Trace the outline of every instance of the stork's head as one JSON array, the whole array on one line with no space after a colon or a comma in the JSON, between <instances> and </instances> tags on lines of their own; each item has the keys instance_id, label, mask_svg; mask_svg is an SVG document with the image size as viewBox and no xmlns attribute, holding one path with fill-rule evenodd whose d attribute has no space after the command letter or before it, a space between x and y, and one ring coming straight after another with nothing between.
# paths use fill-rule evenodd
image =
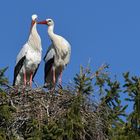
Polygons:
<instances>
[{"instance_id":1,"label":"stork's head","mask_svg":"<svg viewBox=\"0 0 140 140\"><path fill-rule=\"evenodd\" d=\"M34 24L38 22L36 21L38 16L35 14L33 14L32 17L31 27L33 27Z\"/></svg>"},{"instance_id":2,"label":"stork's head","mask_svg":"<svg viewBox=\"0 0 140 140\"><path fill-rule=\"evenodd\" d=\"M51 19L47 19L45 20L37 23L40 24L44 24L50 26L54 25L54 21Z\"/></svg>"}]
</instances>

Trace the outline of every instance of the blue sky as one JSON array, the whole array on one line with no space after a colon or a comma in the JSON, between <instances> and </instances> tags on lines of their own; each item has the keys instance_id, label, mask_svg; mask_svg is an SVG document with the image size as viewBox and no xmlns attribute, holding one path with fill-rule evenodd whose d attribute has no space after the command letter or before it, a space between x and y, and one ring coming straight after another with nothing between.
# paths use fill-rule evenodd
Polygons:
<instances>
[{"instance_id":1,"label":"blue sky","mask_svg":"<svg viewBox=\"0 0 140 140\"><path fill-rule=\"evenodd\" d=\"M43 20L47 18L52 18L55 22L55 32L61 35L67 39L70 43L72 47L72 52L71 59L70 63L64 72L63 77L63 81L66 82L73 79L73 76L79 71L79 67L81 64L85 66L88 62L89 58L91 59L91 69L96 70L102 63L108 63L110 67L109 71L114 75L116 74L120 76L122 72L129 71L133 74L140 76L140 64L139 60L140 46L140 0L131 1L133 0L72 0L68 1L64 0L46 0L42 1L28 0L21 1L17 0L12 1L6 0L1 0L0 9L0 15L1 19L0 28L0 33L1 43L0 47L1 51L0 60L0 68L10 66L6 74L12 83L13 77L13 73L16 57L20 49L24 45L28 38L31 20L31 15L35 13L38 15L38 20ZM47 26L38 26L38 31L40 35L42 40L43 54L44 55L50 43L47 33ZM44 65L43 60L39 69L35 78L35 79L40 85L44 83L43 78Z\"/></svg>"}]
</instances>

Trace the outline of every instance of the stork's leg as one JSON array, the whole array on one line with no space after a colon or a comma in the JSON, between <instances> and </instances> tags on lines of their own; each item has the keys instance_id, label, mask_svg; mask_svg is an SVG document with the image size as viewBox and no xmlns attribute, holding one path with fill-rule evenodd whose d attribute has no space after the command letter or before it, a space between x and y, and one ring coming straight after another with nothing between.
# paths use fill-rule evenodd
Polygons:
<instances>
[{"instance_id":1,"label":"stork's leg","mask_svg":"<svg viewBox=\"0 0 140 140\"><path fill-rule=\"evenodd\" d=\"M24 77L24 86L26 86L27 79L26 78L26 72L25 70Z\"/></svg>"},{"instance_id":2,"label":"stork's leg","mask_svg":"<svg viewBox=\"0 0 140 140\"><path fill-rule=\"evenodd\" d=\"M59 80L59 85L62 86L62 71L61 69Z\"/></svg>"},{"instance_id":3,"label":"stork's leg","mask_svg":"<svg viewBox=\"0 0 140 140\"><path fill-rule=\"evenodd\" d=\"M30 82L29 80L30 84L30 87L32 87L32 84L33 72L31 72L30 77Z\"/></svg>"},{"instance_id":4,"label":"stork's leg","mask_svg":"<svg viewBox=\"0 0 140 140\"><path fill-rule=\"evenodd\" d=\"M53 80L53 84L57 83L56 82L55 72L55 68L52 67Z\"/></svg>"}]
</instances>

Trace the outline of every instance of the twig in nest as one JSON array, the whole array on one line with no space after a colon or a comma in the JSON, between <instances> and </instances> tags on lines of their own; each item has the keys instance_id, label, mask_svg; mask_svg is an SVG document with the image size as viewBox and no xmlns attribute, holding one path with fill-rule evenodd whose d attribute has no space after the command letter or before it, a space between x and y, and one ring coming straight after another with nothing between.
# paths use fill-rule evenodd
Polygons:
<instances>
[{"instance_id":1,"label":"twig in nest","mask_svg":"<svg viewBox=\"0 0 140 140\"><path fill-rule=\"evenodd\" d=\"M12 100L10 100L10 102L13 108L14 107L16 109L17 109Z\"/></svg>"}]
</instances>

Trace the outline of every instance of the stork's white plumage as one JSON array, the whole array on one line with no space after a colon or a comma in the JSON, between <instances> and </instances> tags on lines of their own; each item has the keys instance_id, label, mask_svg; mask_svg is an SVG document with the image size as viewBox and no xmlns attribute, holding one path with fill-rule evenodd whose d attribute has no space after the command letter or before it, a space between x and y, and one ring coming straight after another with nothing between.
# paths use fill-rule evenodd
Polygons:
<instances>
[{"instance_id":1,"label":"stork's white plumage","mask_svg":"<svg viewBox=\"0 0 140 140\"><path fill-rule=\"evenodd\" d=\"M16 65L14 71L14 76L13 85L25 85L30 84L30 86L32 85L32 81L35 75L41 61L42 52L41 41L41 40L36 28L37 23L36 18L37 20L37 15L32 15L32 19L30 32L28 40L22 48L19 53L16 60Z\"/></svg>"},{"instance_id":2,"label":"stork's white plumage","mask_svg":"<svg viewBox=\"0 0 140 140\"><path fill-rule=\"evenodd\" d=\"M58 35L54 33L54 21L51 19L47 19L44 21L38 22L38 24L44 24L48 25L48 34L52 42L52 43L49 47L47 52L44 58L45 64L45 72L44 70L45 76L44 78L46 87L47 85L52 87L53 85L54 87L57 82L57 81L59 77L59 82L61 85L62 79L62 72L67 64L69 63L70 59L71 51L71 47L69 43L66 39L61 36Z\"/></svg>"}]
</instances>

